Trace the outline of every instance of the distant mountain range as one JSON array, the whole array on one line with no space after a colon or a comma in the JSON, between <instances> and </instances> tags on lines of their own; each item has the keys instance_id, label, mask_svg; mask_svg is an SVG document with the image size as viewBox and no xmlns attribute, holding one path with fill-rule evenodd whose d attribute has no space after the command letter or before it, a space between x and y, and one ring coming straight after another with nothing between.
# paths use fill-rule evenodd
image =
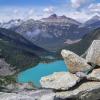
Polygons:
<instances>
[{"instance_id":1,"label":"distant mountain range","mask_svg":"<svg viewBox=\"0 0 100 100\"><path fill-rule=\"evenodd\" d=\"M64 16L59 16L55 14L52 15L46 18L41 19L36 21L32 19L26 20L28 21L14 20L10 21L7 23L2 23L0 27L6 28L16 32L23 36L25 38L30 41L36 45L41 47L47 50L53 51L57 51L57 50L62 48L70 44L73 44L79 42L84 35L87 34L93 30L99 27L100 27L100 18L99 16L95 16L87 21L88 22L82 23L81 23L71 18L67 17L63 15Z\"/></svg>"}]
</instances>

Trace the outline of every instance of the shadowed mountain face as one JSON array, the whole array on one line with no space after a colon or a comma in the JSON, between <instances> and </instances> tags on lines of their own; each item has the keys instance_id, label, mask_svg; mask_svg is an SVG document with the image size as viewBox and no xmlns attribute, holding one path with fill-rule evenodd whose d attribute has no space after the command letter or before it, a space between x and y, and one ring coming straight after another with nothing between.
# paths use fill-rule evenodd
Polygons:
<instances>
[{"instance_id":1,"label":"shadowed mountain face","mask_svg":"<svg viewBox=\"0 0 100 100\"><path fill-rule=\"evenodd\" d=\"M76 53L80 55L81 55L86 52L89 47L93 41L94 40L100 40L100 28L94 30L88 34L85 35L82 39L82 40L77 43L67 46L66 45L66 49L68 49L75 52Z\"/></svg>"},{"instance_id":2,"label":"shadowed mountain face","mask_svg":"<svg viewBox=\"0 0 100 100\"><path fill-rule=\"evenodd\" d=\"M44 56L48 54L49 52L35 45L29 41L19 34L15 32L11 31L7 29L0 28L0 58L4 58L6 62L10 64L20 71L24 70L37 64L38 63L40 58L38 57L43 56Z\"/></svg>"}]
</instances>

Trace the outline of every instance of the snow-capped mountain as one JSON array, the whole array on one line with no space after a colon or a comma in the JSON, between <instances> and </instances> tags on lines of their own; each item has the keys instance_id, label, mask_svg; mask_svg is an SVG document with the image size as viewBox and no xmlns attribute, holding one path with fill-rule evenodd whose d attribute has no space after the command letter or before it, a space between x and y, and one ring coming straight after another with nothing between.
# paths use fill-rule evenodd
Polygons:
<instances>
[{"instance_id":1,"label":"snow-capped mountain","mask_svg":"<svg viewBox=\"0 0 100 100\"><path fill-rule=\"evenodd\" d=\"M0 24L0 27L8 29L11 28L18 26L23 22L21 19L14 19L16 20L11 20L7 22L3 23Z\"/></svg>"}]
</instances>

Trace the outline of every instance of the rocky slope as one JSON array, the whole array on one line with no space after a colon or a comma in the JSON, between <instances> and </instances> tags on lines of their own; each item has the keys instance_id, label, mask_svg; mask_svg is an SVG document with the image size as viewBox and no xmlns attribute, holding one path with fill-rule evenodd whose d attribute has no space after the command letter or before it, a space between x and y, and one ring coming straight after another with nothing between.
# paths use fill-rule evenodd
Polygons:
<instances>
[{"instance_id":1,"label":"rocky slope","mask_svg":"<svg viewBox=\"0 0 100 100\"><path fill-rule=\"evenodd\" d=\"M0 91L2 86L6 87L7 84L16 83L16 73L17 75L19 71L20 72L37 65L39 62L41 57L45 57L45 56L49 55L49 52L44 49L37 46L32 43L19 34L10 30L2 28L0 28Z\"/></svg>"},{"instance_id":2,"label":"rocky slope","mask_svg":"<svg viewBox=\"0 0 100 100\"><path fill-rule=\"evenodd\" d=\"M21 71L29 68L30 67L34 66L35 65L39 62L41 56L45 56L49 54L49 52L44 49L37 46L32 43L17 33L9 30L7 29L0 28L0 58L1 62L0 64L1 68L0 67L1 72L0 75L2 74L5 69L7 72L7 69L10 74L11 70L10 72L9 67L12 67L10 68L16 70L19 71L17 70ZM2 60L3 58L4 60L4 61ZM8 65L6 64L7 62L8 64ZM3 64L5 65L1 66Z\"/></svg>"},{"instance_id":3,"label":"rocky slope","mask_svg":"<svg viewBox=\"0 0 100 100\"><path fill-rule=\"evenodd\" d=\"M65 48L74 52L80 55L81 55L86 52L88 48L91 44L93 41L94 40L100 40L100 28L98 28L89 33L84 36L79 42L66 46Z\"/></svg>"}]
</instances>

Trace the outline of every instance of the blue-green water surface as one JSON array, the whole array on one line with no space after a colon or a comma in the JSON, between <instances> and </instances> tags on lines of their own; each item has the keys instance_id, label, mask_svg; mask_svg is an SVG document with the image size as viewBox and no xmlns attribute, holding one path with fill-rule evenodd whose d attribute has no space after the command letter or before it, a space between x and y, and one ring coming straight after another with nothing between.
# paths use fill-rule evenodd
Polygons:
<instances>
[{"instance_id":1,"label":"blue-green water surface","mask_svg":"<svg viewBox=\"0 0 100 100\"><path fill-rule=\"evenodd\" d=\"M35 84L33 85L40 86L40 82L39 82L41 78L41 77L46 76L55 72L66 71L67 71L66 65L65 65L64 61L60 60L61 61L57 61L50 63L46 64L48 63L40 63L36 66L32 68L20 73L18 76L18 82L24 83L25 81L25 83L28 82L32 82Z\"/></svg>"}]
</instances>

